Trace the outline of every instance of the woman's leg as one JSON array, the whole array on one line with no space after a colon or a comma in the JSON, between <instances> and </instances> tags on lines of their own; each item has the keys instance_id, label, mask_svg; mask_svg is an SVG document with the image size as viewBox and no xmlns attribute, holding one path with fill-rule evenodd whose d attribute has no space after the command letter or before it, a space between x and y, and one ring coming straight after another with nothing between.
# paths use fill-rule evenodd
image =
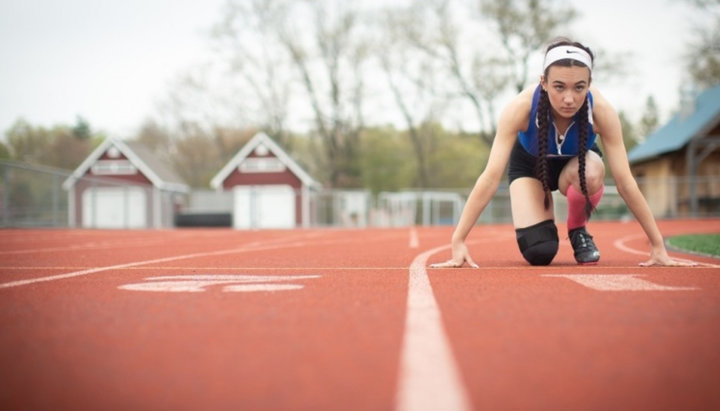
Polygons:
<instances>
[{"instance_id":1,"label":"woman's leg","mask_svg":"<svg viewBox=\"0 0 720 411\"><path fill-rule=\"evenodd\" d=\"M568 218L567 223L569 236L573 247L576 260L582 264L594 264L599 260L600 254L585 227L587 223L586 206L587 201L582 192L578 170L578 158L576 157L569 162L560 173L559 182L559 190L566 195L568 203ZM594 209L601 199L604 189L603 183L605 170L601 157L593 151L588 151L586 155L585 178L586 186L591 205Z\"/></svg>"},{"instance_id":2,"label":"woman's leg","mask_svg":"<svg viewBox=\"0 0 720 411\"><path fill-rule=\"evenodd\" d=\"M558 251L559 241L557 230L553 220L554 215L551 197L550 207L546 210L544 206L545 194L540 181L534 178L526 177L514 179L510 186L510 192L512 215L518 244L523 257L532 265L546 265L550 263Z\"/></svg>"}]
</instances>

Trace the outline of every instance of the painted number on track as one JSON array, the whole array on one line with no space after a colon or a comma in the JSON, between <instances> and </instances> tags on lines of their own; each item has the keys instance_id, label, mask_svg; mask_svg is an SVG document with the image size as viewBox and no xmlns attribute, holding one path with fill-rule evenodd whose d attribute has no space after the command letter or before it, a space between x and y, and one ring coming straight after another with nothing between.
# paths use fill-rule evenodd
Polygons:
<instances>
[{"instance_id":1,"label":"painted number on track","mask_svg":"<svg viewBox=\"0 0 720 411\"><path fill-rule=\"evenodd\" d=\"M137 291L170 292L202 292L211 287L222 286L223 292L257 292L298 290L304 288L303 284L287 283L296 281L319 278L319 275L273 276L243 275L201 275L185 276L180 275L176 276L145 277L146 282L122 285L118 289Z\"/></svg>"}]
</instances>

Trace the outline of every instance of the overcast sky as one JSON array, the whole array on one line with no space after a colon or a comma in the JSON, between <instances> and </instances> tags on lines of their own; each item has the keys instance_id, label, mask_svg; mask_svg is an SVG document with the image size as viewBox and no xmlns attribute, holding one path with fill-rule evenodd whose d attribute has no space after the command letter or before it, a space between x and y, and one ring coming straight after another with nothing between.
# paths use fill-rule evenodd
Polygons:
<instances>
[{"instance_id":1,"label":"overcast sky","mask_svg":"<svg viewBox=\"0 0 720 411\"><path fill-rule=\"evenodd\" d=\"M179 74L209 58L207 32L218 19L223 0L0 0L0 132L4 133L20 116L35 125L73 124L78 114L88 120L94 129L100 129L115 137L127 137L133 134L145 118L155 116L159 102L167 96L169 87ZM631 52L635 56L627 62L631 74L627 79L606 84L600 72L596 74L595 83L617 108L638 116L649 94L655 97L665 118L677 107L679 86L685 79L682 68L683 47L691 38L691 26L703 22L703 17L679 0L606 0L602 1L568 0L583 14L572 27L574 37L593 48L600 48L614 53Z\"/></svg>"}]
</instances>

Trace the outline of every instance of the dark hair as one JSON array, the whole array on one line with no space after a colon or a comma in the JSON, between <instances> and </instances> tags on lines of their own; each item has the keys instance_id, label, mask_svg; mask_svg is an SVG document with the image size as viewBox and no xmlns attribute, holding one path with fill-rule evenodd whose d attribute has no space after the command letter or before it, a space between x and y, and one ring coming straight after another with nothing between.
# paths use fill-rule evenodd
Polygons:
<instances>
[{"instance_id":1,"label":"dark hair","mask_svg":"<svg viewBox=\"0 0 720 411\"><path fill-rule=\"evenodd\" d=\"M549 98L546 91L541 88L537 112L538 134L538 156L536 162L536 173L541 182L545 193L544 202L545 209L549 209L550 197L547 151L549 128L551 120L551 110ZM579 119L578 123L579 135L578 172L581 190L586 200L585 211L587 218L594 211L588 195L585 172L588 132L588 102L587 97L578 112ZM547 47L546 53L556 47L566 45L578 47L588 52L593 60L594 56L590 49L580 43L572 41L566 38L558 38ZM588 67L583 63L573 59L561 59L546 68L544 74L546 80L551 66L569 67L573 66Z\"/></svg>"}]
</instances>

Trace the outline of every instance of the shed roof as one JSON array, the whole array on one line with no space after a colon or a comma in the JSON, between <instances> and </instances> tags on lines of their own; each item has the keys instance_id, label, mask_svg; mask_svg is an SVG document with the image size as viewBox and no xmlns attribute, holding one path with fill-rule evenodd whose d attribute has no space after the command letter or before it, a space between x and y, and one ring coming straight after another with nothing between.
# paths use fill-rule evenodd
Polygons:
<instances>
[{"instance_id":1,"label":"shed roof","mask_svg":"<svg viewBox=\"0 0 720 411\"><path fill-rule=\"evenodd\" d=\"M149 179L154 186L164 190L184 192L188 192L189 188L180 176L168 165L156 157L146 146L139 142L125 141L110 138L106 140L95 149L72 174L63 184L64 189L69 189L78 179L82 178L93 165L112 147L116 148L144 175Z\"/></svg>"},{"instance_id":2,"label":"shed roof","mask_svg":"<svg viewBox=\"0 0 720 411\"><path fill-rule=\"evenodd\" d=\"M685 107L673 116L670 121L652 134L642 143L630 150L628 157L630 164L648 160L665 153L677 151L686 145L695 137L705 135L720 122L720 84L703 92L695 100L692 107Z\"/></svg>"},{"instance_id":3,"label":"shed roof","mask_svg":"<svg viewBox=\"0 0 720 411\"><path fill-rule=\"evenodd\" d=\"M240 150L211 180L211 187L217 189L221 187L224 180L228 178L232 173L258 146L263 145L285 165L293 174L299 178L303 185L314 187L320 185L276 143L269 136L261 132L254 135Z\"/></svg>"}]
</instances>

